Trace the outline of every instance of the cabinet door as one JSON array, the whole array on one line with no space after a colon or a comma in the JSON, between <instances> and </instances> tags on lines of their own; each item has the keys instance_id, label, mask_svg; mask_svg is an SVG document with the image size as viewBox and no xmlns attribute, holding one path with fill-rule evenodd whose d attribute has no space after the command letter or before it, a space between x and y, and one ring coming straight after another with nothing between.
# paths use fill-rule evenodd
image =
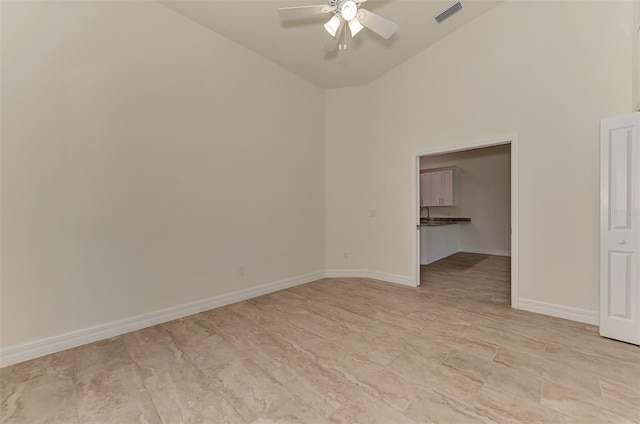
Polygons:
<instances>
[{"instance_id":1,"label":"cabinet door","mask_svg":"<svg viewBox=\"0 0 640 424\"><path fill-rule=\"evenodd\" d=\"M431 190L430 191L431 179L431 174L427 172L421 174L420 183L420 206L430 206L430 198L429 198Z\"/></svg>"},{"instance_id":2,"label":"cabinet door","mask_svg":"<svg viewBox=\"0 0 640 424\"><path fill-rule=\"evenodd\" d=\"M441 206L454 206L453 191L453 170L445 170L441 172L442 176L441 195Z\"/></svg>"},{"instance_id":3,"label":"cabinet door","mask_svg":"<svg viewBox=\"0 0 640 424\"><path fill-rule=\"evenodd\" d=\"M431 185L429 205L432 206L438 206L442 205L442 171L437 171L435 172L431 172Z\"/></svg>"},{"instance_id":4,"label":"cabinet door","mask_svg":"<svg viewBox=\"0 0 640 424\"><path fill-rule=\"evenodd\" d=\"M429 227L421 227L419 234L420 234L420 264L423 265L427 265L428 263L427 240L427 228Z\"/></svg>"}]
</instances>

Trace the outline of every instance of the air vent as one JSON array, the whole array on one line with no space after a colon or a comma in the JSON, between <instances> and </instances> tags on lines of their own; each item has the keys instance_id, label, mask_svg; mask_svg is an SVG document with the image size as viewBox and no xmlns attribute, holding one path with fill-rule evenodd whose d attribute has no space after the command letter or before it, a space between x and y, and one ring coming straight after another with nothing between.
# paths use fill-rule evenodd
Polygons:
<instances>
[{"instance_id":1,"label":"air vent","mask_svg":"<svg viewBox=\"0 0 640 424\"><path fill-rule=\"evenodd\" d=\"M459 1L439 15L434 18L438 22L436 23L441 23L448 18L462 9L462 5Z\"/></svg>"}]
</instances>

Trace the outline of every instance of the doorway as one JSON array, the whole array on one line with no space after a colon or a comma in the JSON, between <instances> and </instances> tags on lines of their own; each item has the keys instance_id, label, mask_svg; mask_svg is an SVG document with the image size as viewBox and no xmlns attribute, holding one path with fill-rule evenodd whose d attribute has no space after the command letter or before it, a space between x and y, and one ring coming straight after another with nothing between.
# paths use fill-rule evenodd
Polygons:
<instances>
[{"instance_id":1,"label":"doorway","mask_svg":"<svg viewBox=\"0 0 640 424\"><path fill-rule=\"evenodd\" d=\"M434 157L473 157L476 151L487 148L496 147L495 151L511 150L508 162L510 175L508 209L507 213L510 220L510 239L502 242L503 248L476 249L476 253L501 254L506 254L505 242L509 249L511 260L510 268L511 306L517 309L519 296L518 285L518 169L518 153L517 134L506 137L426 150L417 152L413 158L414 174L413 184L414 202L413 215L415 224L413 233L414 241L414 278L415 286L420 286L420 267L425 258L421 258L420 232L425 231L421 225L421 214L425 213L425 205L438 205L428 209L429 213L433 217L434 208L441 219L454 215L461 210L447 203L442 207L443 198L447 199L447 188L443 189L444 194L436 199L431 199L430 203L421 198L421 181L434 181L438 188L442 179L439 174L443 171L451 169L454 175L467 172L456 166L439 166L448 163L438 163ZM474 252L474 248L469 248L469 244L473 245L473 234L467 230L463 239L467 245L460 250ZM451 226L448 230L444 227L435 227L432 231L444 234L456 234L457 229ZM432 175L426 176L424 171L421 167L421 156L426 158L422 160ZM438 255L432 255L428 260L438 259ZM461 227L466 224L462 223L454 227ZM461 192L454 195L459 198ZM458 183L462 181L458 176ZM451 254L446 252L442 255ZM450 155L457 153L461 155Z\"/></svg>"}]
</instances>

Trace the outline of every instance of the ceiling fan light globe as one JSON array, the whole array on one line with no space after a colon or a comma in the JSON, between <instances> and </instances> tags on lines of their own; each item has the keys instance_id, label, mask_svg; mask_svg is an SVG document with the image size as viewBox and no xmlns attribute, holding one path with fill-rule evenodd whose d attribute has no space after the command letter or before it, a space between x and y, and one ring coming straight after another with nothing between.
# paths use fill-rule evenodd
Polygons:
<instances>
[{"instance_id":1,"label":"ceiling fan light globe","mask_svg":"<svg viewBox=\"0 0 640 424\"><path fill-rule=\"evenodd\" d=\"M324 24L324 27L329 34L334 38L342 20L336 15L334 15L328 22Z\"/></svg>"},{"instance_id":2,"label":"ceiling fan light globe","mask_svg":"<svg viewBox=\"0 0 640 424\"><path fill-rule=\"evenodd\" d=\"M364 27L356 18L348 22L349 27L352 37L355 37Z\"/></svg>"},{"instance_id":3,"label":"ceiling fan light globe","mask_svg":"<svg viewBox=\"0 0 640 424\"><path fill-rule=\"evenodd\" d=\"M344 2L341 7L340 12L341 15L344 20L349 21L353 20L356 16L358 11L357 6L355 2L351 0L347 0L349 1Z\"/></svg>"}]
</instances>

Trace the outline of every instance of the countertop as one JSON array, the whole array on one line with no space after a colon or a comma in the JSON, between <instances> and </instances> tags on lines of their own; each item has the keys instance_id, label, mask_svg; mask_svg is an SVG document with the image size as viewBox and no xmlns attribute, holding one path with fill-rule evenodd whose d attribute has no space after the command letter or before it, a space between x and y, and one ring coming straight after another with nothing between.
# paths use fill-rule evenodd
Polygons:
<instances>
[{"instance_id":1,"label":"countertop","mask_svg":"<svg viewBox=\"0 0 640 424\"><path fill-rule=\"evenodd\" d=\"M434 226L453 225L471 222L471 218L457 217L433 217L428 219L424 218L420 218L420 227L429 226Z\"/></svg>"}]
</instances>

